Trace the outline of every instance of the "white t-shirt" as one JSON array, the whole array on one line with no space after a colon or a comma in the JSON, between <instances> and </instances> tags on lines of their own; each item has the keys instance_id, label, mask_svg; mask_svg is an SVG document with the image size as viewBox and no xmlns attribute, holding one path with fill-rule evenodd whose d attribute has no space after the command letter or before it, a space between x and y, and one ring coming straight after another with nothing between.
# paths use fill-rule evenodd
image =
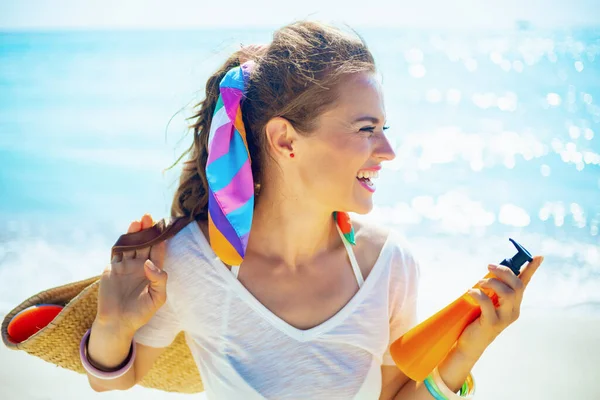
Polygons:
<instances>
[{"instance_id":1,"label":"white t-shirt","mask_svg":"<svg viewBox=\"0 0 600 400\"><path fill-rule=\"evenodd\" d=\"M395 365L389 353L389 345L417 323L416 304L419 273L418 266L398 234L390 231L377 261L363 284L361 275L357 275L360 289L339 312L321 324L308 330L297 329L274 314L254 297L238 280L236 268L229 270L217 257L197 224L193 221L168 242L163 270L168 271L167 300L150 321L135 333L136 342L153 347L167 347L182 330L202 377L208 399L378 399L381 391L381 365ZM360 274L350 246L346 245L353 269Z\"/></svg>"}]
</instances>

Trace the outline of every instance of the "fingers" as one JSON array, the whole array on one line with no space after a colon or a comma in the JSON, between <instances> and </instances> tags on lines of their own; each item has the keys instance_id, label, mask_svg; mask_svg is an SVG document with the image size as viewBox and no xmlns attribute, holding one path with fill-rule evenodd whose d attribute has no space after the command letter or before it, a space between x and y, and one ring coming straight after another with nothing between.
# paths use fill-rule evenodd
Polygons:
<instances>
[{"instance_id":1,"label":"fingers","mask_svg":"<svg viewBox=\"0 0 600 400\"><path fill-rule=\"evenodd\" d=\"M133 221L128 228L127 233L135 233L153 226L153 220L150 214L145 214L140 220ZM122 255L114 255L112 262L119 262L123 260L133 259L137 258L146 259L149 257L150 248L146 249L142 249L137 251L131 251L122 253Z\"/></svg>"},{"instance_id":2,"label":"fingers","mask_svg":"<svg viewBox=\"0 0 600 400\"><path fill-rule=\"evenodd\" d=\"M498 295L499 299L499 304L500 306L508 301L514 300L516 297L516 291L509 286L504 282L496 278L491 278L483 280L478 284L482 288L488 288Z\"/></svg>"},{"instance_id":3,"label":"fingers","mask_svg":"<svg viewBox=\"0 0 600 400\"><path fill-rule=\"evenodd\" d=\"M495 278L489 278L480 283L479 286L485 289L490 289L498 296L498 306L496 312L500 319L508 321L516 320L519 314L520 302L523 297L518 295L519 292L514 290L505 283Z\"/></svg>"},{"instance_id":4,"label":"fingers","mask_svg":"<svg viewBox=\"0 0 600 400\"><path fill-rule=\"evenodd\" d=\"M481 310L481 315L479 319L479 324L487 326L488 331L497 334L501 332L504 328L518 319L524 291L534 273L535 273L543 261L543 257L537 256L522 269L518 277L507 267L500 265L489 265L490 273L473 288L468 291L469 296L478 304ZM497 298L496 306L493 302Z\"/></svg>"},{"instance_id":5,"label":"fingers","mask_svg":"<svg viewBox=\"0 0 600 400\"><path fill-rule=\"evenodd\" d=\"M118 263L122 261L122 253L117 253L119 252L115 253L114 253L111 259L111 264L113 264Z\"/></svg>"},{"instance_id":6,"label":"fingers","mask_svg":"<svg viewBox=\"0 0 600 400\"><path fill-rule=\"evenodd\" d=\"M478 289L473 288L468 291L469 295L473 298L480 307L481 311L481 315L480 319L482 324L486 324L497 325L500 319L497 310L492 301L488 296Z\"/></svg>"},{"instance_id":7,"label":"fingers","mask_svg":"<svg viewBox=\"0 0 600 400\"><path fill-rule=\"evenodd\" d=\"M539 267L545 258L541 256L535 256L532 261L527 264L522 270L519 276L520 279L523 283L525 287L528 285L532 277Z\"/></svg>"},{"instance_id":8,"label":"fingers","mask_svg":"<svg viewBox=\"0 0 600 400\"><path fill-rule=\"evenodd\" d=\"M496 277L502 281L511 288L515 291L522 290L523 288L523 283L518 276L513 273L511 269L503 265L492 265L494 264L488 266L489 271Z\"/></svg>"},{"instance_id":9,"label":"fingers","mask_svg":"<svg viewBox=\"0 0 600 400\"><path fill-rule=\"evenodd\" d=\"M146 214L142 217L141 222L141 230L144 230L152 227L154 222L150 214ZM149 258L150 254L150 247L145 247L147 248L139 249L136 251L135 258L141 259L145 260Z\"/></svg>"},{"instance_id":10,"label":"fingers","mask_svg":"<svg viewBox=\"0 0 600 400\"><path fill-rule=\"evenodd\" d=\"M503 289L501 293L496 292L499 296L499 304L501 305L510 301L516 303L516 307L519 307L522 300L524 288L523 282L515 275L511 269L503 265L489 265L488 268L491 273L496 279L496 281L500 281L515 293L506 293ZM497 282L493 284L500 290L500 286ZM502 293L506 296L505 298L500 298ZM485 282L489 282L489 280L484 280ZM512 309L508 311L512 312Z\"/></svg>"},{"instance_id":11,"label":"fingers","mask_svg":"<svg viewBox=\"0 0 600 400\"><path fill-rule=\"evenodd\" d=\"M139 220L134 220L129 226L127 233L133 233L138 232L141 228L141 221Z\"/></svg>"},{"instance_id":12,"label":"fingers","mask_svg":"<svg viewBox=\"0 0 600 400\"><path fill-rule=\"evenodd\" d=\"M520 307L525 289L531 278L538 268L543 260L542 256L537 256L522 269L521 273L517 277L508 267L501 265L489 265L488 267L492 275L493 275L510 287L515 293L515 305L517 309Z\"/></svg>"},{"instance_id":13,"label":"fingers","mask_svg":"<svg viewBox=\"0 0 600 400\"><path fill-rule=\"evenodd\" d=\"M143 230L152 227L153 223L153 219L151 215L147 213L142 217L141 222L141 229Z\"/></svg>"},{"instance_id":14,"label":"fingers","mask_svg":"<svg viewBox=\"0 0 600 400\"><path fill-rule=\"evenodd\" d=\"M133 233L137 232L141 230L141 221L137 220L131 223L128 229L127 233ZM123 252L122 259L123 260L134 259L135 257L135 251L130 251L128 252Z\"/></svg>"}]
</instances>

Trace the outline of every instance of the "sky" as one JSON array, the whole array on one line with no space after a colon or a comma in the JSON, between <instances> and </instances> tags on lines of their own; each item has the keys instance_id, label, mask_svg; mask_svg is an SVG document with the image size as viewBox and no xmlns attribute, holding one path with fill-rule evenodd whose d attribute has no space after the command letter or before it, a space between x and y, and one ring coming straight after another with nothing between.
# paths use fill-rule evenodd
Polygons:
<instances>
[{"instance_id":1,"label":"sky","mask_svg":"<svg viewBox=\"0 0 600 400\"><path fill-rule=\"evenodd\" d=\"M516 20L524 19L531 21L538 27L552 27L596 25L600 14L600 0L506 0L502 1L480 0L374 0L351 2L347 0L322 0L280 1L256 0L251 1L231 0L223 1L189 0L0 0L0 30L59 29L179 29L225 26L271 26L276 27L297 19L308 18L347 23L353 26L413 27L426 28L505 28L514 26Z\"/></svg>"}]
</instances>

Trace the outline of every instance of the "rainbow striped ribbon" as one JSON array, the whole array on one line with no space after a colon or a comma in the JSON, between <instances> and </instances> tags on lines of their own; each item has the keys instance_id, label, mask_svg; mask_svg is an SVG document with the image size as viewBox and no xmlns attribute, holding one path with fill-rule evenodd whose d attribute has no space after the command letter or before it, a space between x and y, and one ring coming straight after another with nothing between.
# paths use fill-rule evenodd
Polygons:
<instances>
[{"instance_id":1,"label":"rainbow striped ribbon","mask_svg":"<svg viewBox=\"0 0 600 400\"><path fill-rule=\"evenodd\" d=\"M208 158L206 166L206 173L208 184L208 207L210 244L215 253L224 263L235 266L240 265L245 255L254 209L254 183L251 167L251 163L241 111L241 102L244 97L249 77L254 65L254 61L248 61L239 67L231 68L220 82L220 93L213 116L208 141ZM333 216L345 238L350 244L355 244L354 232L348 214L344 212L334 212Z\"/></svg>"},{"instance_id":2,"label":"rainbow striped ribbon","mask_svg":"<svg viewBox=\"0 0 600 400\"><path fill-rule=\"evenodd\" d=\"M225 263L231 265L239 265L244 257L251 225L254 206L254 185L245 129L242 119L241 106L249 76L254 65L251 60L239 67L231 68L220 82L220 95L213 115L208 142L209 153L206 168L206 174L209 188L208 199L209 231L211 246L219 258Z\"/></svg>"}]
</instances>

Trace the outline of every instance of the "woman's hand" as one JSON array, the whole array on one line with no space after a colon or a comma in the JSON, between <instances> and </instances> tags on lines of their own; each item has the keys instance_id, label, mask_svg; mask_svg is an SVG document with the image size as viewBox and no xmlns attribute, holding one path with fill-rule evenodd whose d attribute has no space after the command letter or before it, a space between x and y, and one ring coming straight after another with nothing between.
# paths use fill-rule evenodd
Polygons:
<instances>
[{"instance_id":1,"label":"woman's hand","mask_svg":"<svg viewBox=\"0 0 600 400\"><path fill-rule=\"evenodd\" d=\"M98 308L96 321L104 325L113 327L133 334L151 318L166 301L166 291L167 273L162 270L166 243L162 242L154 246L140 250L114 255L110 265L105 268L100 280L98 296ZM130 225L127 233L132 233L152 227L153 223L152 217L147 214L142 217L141 221L134 221Z\"/></svg>"},{"instance_id":2,"label":"woman's hand","mask_svg":"<svg viewBox=\"0 0 600 400\"><path fill-rule=\"evenodd\" d=\"M489 265L489 271L495 276L478 282L478 286L487 290L491 290L498 295L498 307L494 306L492 299L478 289L470 289L469 294L479 305L481 309L481 315L469 325L465 329L457 341L457 350L467 356L478 359L491 342L507 327L518 319L524 292L532 277L543 261L543 257L537 256L522 269L518 278L508 267L501 265Z\"/></svg>"}]
</instances>

